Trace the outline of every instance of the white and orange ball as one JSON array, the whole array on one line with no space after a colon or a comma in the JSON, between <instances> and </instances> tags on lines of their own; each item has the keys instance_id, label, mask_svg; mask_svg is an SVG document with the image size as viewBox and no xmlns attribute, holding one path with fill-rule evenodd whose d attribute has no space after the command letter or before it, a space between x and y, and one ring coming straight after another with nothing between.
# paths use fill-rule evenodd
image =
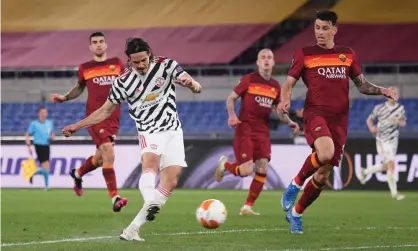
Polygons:
<instances>
[{"instance_id":1,"label":"white and orange ball","mask_svg":"<svg viewBox=\"0 0 418 251\"><path fill-rule=\"evenodd\" d=\"M221 201L214 199L210 199L202 202L199 206L196 211L196 217L198 222L204 227L209 229L213 229L217 228L222 224L225 222L227 215L227 211L225 206Z\"/></svg>"}]
</instances>

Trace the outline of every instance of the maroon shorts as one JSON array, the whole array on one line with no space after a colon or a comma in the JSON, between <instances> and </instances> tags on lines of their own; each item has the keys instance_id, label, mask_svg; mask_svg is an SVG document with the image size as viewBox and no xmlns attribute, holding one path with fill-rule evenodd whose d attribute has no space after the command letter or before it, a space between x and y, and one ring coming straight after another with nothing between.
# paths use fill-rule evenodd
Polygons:
<instances>
[{"instance_id":1,"label":"maroon shorts","mask_svg":"<svg viewBox=\"0 0 418 251\"><path fill-rule=\"evenodd\" d=\"M271 144L269 134L256 134L246 133L239 130L238 126L235 131L234 141L233 145L235 157L238 164L242 164L249 161L255 161L264 158L268 159L270 162L271 156Z\"/></svg>"},{"instance_id":2,"label":"maroon shorts","mask_svg":"<svg viewBox=\"0 0 418 251\"><path fill-rule=\"evenodd\" d=\"M112 126L108 124L110 123L101 123L99 124L88 128L88 131L93 140L96 145L98 149L102 144L110 142L113 143L115 142L116 136L118 133L119 127L117 126Z\"/></svg>"},{"instance_id":3,"label":"maroon shorts","mask_svg":"<svg viewBox=\"0 0 418 251\"><path fill-rule=\"evenodd\" d=\"M323 136L327 136L333 139L334 147L334 155L331 161L331 164L338 167L344 152L344 147L346 142L347 136L347 125L329 124L324 117L318 114L313 114L306 117L304 123L304 131L307 142L314 149L314 143L316 139Z\"/></svg>"}]
</instances>

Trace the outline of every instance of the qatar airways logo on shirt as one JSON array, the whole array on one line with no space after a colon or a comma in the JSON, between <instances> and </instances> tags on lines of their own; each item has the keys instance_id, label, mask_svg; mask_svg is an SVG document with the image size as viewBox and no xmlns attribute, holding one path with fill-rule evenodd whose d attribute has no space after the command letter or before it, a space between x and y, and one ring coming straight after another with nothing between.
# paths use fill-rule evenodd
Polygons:
<instances>
[{"instance_id":1,"label":"qatar airways logo on shirt","mask_svg":"<svg viewBox=\"0 0 418 251\"><path fill-rule=\"evenodd\" d=\"M255 98L256 102L258 102L260 106L267 107L267 108L271 108L273 104L273 99L265 97L256 96Z\"/></svg>"},{"instance_id":2,"label":"qatar airways logo on shirt","mask_svg":"<svg viewBox=\"0 0 418 251\"><path fill-rule=\"evenodd\" d=\"M320 67L322 68L318 68L318 74L324 76L328 79L343 79L347 78L346 73L346 67Z\"/></svg>"},{"instance_id":3,"label":"qatar airways logo on shirt","mask_svg":"<svg viewBox=\"0 0 418 251\"><path fill-rule=\"evenodd\" d=\"M93 78L93 83L103 86L104 85L112 85L114 81L116 78L116 76L99 76L101 77L97 77Z\"/></svg>"}]
</instances>

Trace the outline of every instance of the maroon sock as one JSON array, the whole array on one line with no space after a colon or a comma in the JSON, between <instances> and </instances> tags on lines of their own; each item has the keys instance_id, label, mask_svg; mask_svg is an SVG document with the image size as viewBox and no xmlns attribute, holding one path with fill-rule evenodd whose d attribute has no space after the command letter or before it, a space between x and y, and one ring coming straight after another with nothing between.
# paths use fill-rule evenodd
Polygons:
<instances>
[{"instance_id":1,"label":"maroon sock","mask_svg":"<svg viewBox=\"0 0 418 251\"><path fill-rule=\"evenodd\" d=\"M308 183L305 187L302 195L298 201L295 207L295 209L296 213L301 214L306 210L306 208L310 206L319 196L322 191L324 184L322 184L316 181L314 177Z\"/></svg>"},{"instance_id":2,"label":"maroon sock","mask_svg":"<svg viewBox=\"0 0 418 251\"><path fill-rule=\"evenodd\" d=\"M240 175L240 171L239 169L240 165L238 163L234 162L225 162L225 164L224 165L226 170L235 176L242 176Z\"/></svg>"},{"instance_id":3,"label":"maroon sock","mask_svg":"<svg viewBox=\"0 0 418 251\"><path fill-rule=\"evenodd\" d=\"M90 172L98 168L95 164L94 161L94 156L90 156L84 163L81 167L77 169L77 172L80 177L81 177Z\"/></svg>"},{"instance_id":4,"label":"maroon sock","mask_svg":"<svg viewBox=\"0 0 418 251\"><path fill-rule=\"evenodd\" d=\"M113 166L109 165L104 165L102 169L102 172L105 179L109 194L109 197L112 198L117 195L118 195L117 185L115 173Z\"/></svg>"},{"instance_id":5,"label":"maroon sock","mask_svg":"<svg viewBox=\"0 0 418 251\"><path fill-rule=\"evenodd\" d=\"M313 174L314 174L319 167L324 165L319 160L316 151L306 158L306 159L301 169L297 175L294 179L295 183L300 186L304 186L303 185L307 178L308 178Z\"/></svg>"},{"instance_id":6,"label":"maroon sock","mask_svg":"<svg viewBox=\"0 0 418 251\"><path fill-rule=\"evenodd\" d=\"M255 176L250 186L249 192L247 198L245 205L252 206L256 200L263 189L264 183L265 183L267 174L264 174L256 172L255 175Z\"/></svg>"}]
</instances>

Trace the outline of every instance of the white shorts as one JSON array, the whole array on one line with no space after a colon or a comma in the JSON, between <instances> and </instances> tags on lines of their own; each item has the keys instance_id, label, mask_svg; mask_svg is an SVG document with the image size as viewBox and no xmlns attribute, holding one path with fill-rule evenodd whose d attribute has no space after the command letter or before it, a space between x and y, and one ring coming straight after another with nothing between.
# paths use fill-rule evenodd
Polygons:
<instances>
[{"instance_id":1,"label":"white shorts","mask_svg":"<svg viewBox=\"0 0 418 251\"><path fill-rule=\"evenodd\" d=\"M187 164L185 160L185 155L183 135L183 130L178 130L176 131L168 131L153 133L152 134L146 133L139 133L139 144L141 148L141 155L148 152L153 153L160 156L160 170L165 168L169 166L176 166L187 167Z\"/></svg>"},{"instance_id":2,"label":"white shorts","mask_svg":"<svg viewBox=\"0 0 418 251\"><path fill-rule=\"evenodd\" d=\"M376 142L377 152L379 155L383 163L387 163L390 161L394 161L397 151L397 146L398 146L397 142L386 142L382 141L379 139L377 139Z\"/></svg>"}]
</instances>

